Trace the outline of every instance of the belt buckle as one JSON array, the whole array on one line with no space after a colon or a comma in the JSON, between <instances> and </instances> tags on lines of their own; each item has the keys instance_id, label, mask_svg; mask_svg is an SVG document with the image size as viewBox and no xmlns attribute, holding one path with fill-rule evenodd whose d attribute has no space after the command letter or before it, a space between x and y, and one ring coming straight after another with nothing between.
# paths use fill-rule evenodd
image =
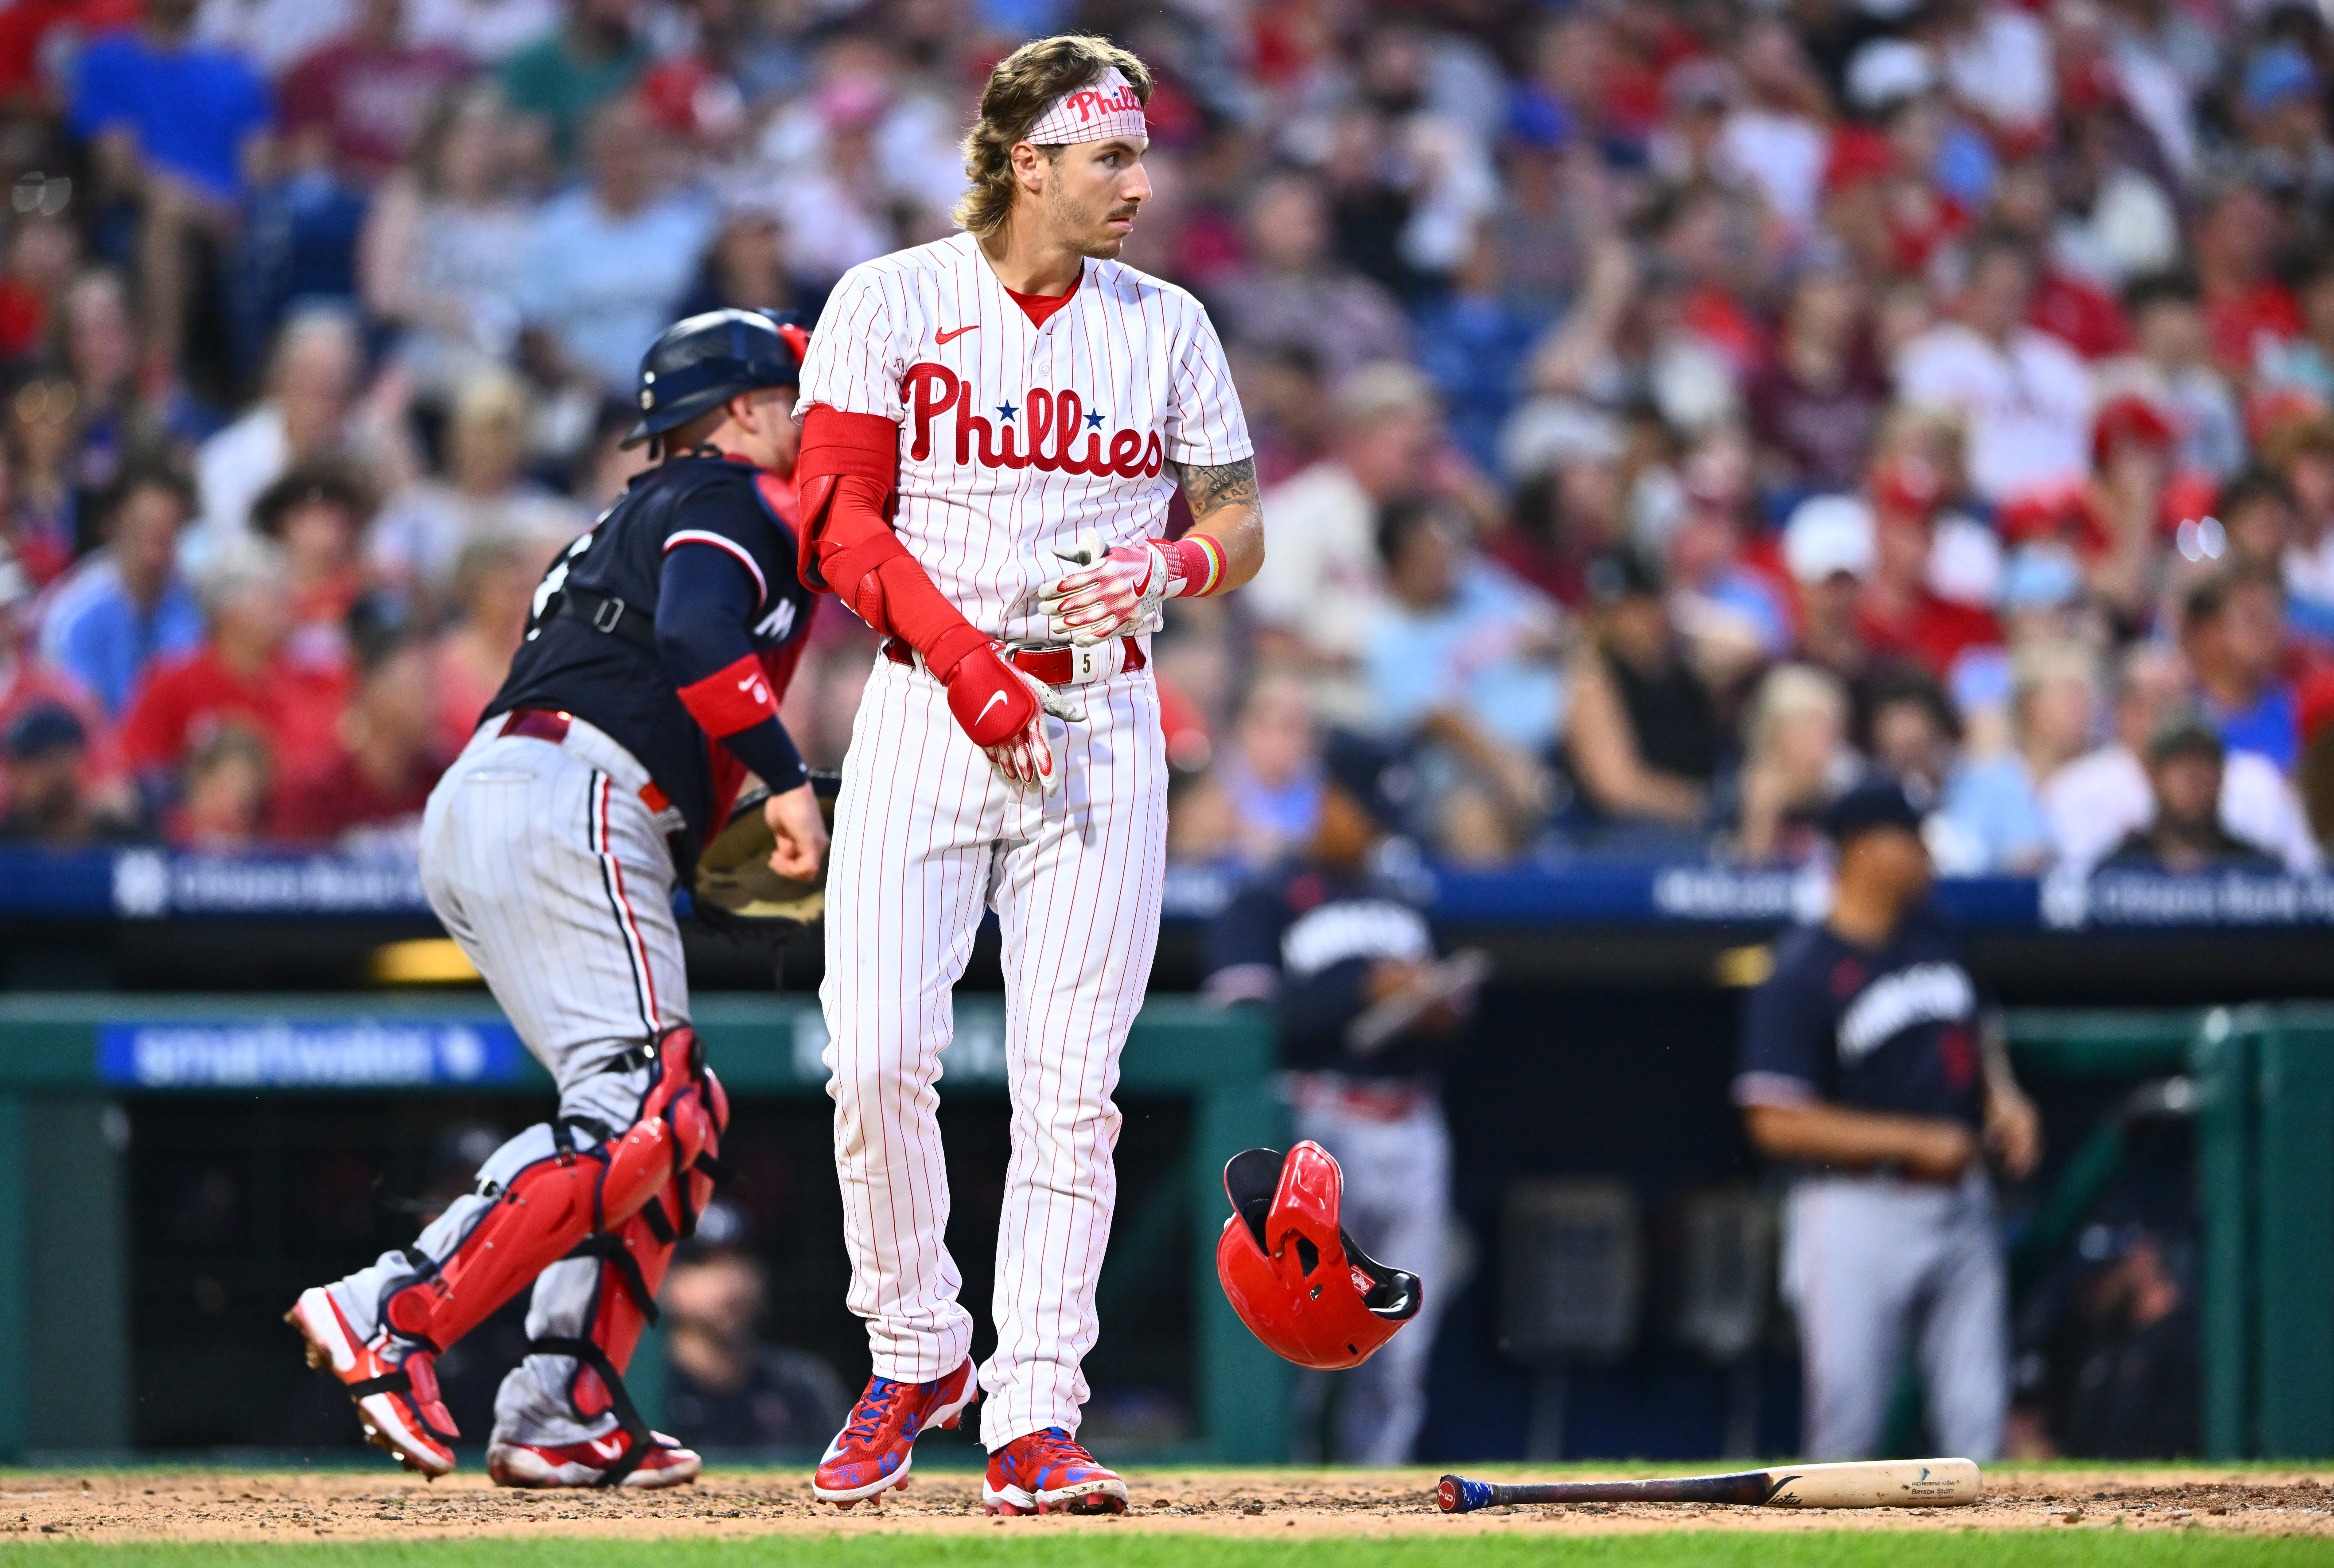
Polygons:
<instances>
[{"instance_id":1,"label":"belt buckle","mask_svg":"<svg viewBox=\"0 0 2334 1568\"><path fill-rule=\"evenodd\" d=\"M595 630L604 634L612 634L622 617L626 606L623 600L611 596L603 599L593 613L590 622Z\"/></svg>"}]
</instances>

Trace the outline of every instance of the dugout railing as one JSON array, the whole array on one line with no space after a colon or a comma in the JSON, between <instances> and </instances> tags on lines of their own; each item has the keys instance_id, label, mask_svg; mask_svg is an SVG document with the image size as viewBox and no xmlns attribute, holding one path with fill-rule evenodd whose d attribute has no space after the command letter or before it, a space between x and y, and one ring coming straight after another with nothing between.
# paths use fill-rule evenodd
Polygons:
<instances>
[{"instance_id":1,"label":"dugout railing","mask_svg":"<svg viewBox=\"0 0 2334 1568\"><path fill-rule=\"evenodd\" d=\"M131 1433L126 1102L136 1097L337 1092L356 1095L548 1091L548 1082L484 998L440 994L287 997L20 994L0 997L0 1456L122 1453ZM2218 1458L2334 1454L2334 1006L2291 1005L2198 1011L2021 1010L2011 1014L2011 1046L2024 1076L2151 1082L2195 1121L2204 1251L2201 1269L2205 1452ZM1186 1096L1192 1107L1183 1174L1194 1330L1194 1444L1162 1459L1257 1463L1284 1457L1288 1428L1289 1371L1250 1338L1221 1299L1212 1267L1222 1164L1234 1151L1286 1136L1260 1018L1159 997L1138 1018L1124 1060L1123 1093ZM740 1095L810 1097L824 1092L824 1024L807 999L702 997L696 1019L726 1080ZM2118 1163L2122 1124L2110 1117L2094 1128L2030 1214L2013 1272L2037 1268L2072 1236ZM959 998L957 1040L943 1060L942 1091L1002 1092L1002 1009L991 999ZM635 1384L651 1410L657 1402L656 1357L644 1357Z\"/></svg>"}]
</instances>

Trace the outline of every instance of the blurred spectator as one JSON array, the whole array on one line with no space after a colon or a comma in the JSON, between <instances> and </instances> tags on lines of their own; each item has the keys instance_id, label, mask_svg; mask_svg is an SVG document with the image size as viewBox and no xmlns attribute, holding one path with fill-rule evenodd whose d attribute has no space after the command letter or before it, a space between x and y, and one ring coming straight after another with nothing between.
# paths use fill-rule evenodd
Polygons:
<instances>
[{"instance_id":1,"label":"blurred spectator","mask_svg":"<svg viewBox=\"0 0 2334 1568\"><path fill-rule=\"evenodd\" d=\"M2194 708L2191 680L2177 654L2142 643L2126 651L2117 672L2113 710L2114 739L2054 774L2041 791L2057 858L2076 866L2090 866L2149 823L2156 807L2145 758L2155 735ZM2272 850L2291 871L2316 871L2321 857L2290 784L2272 762L2256 753L2234 750L2223 759L2218 816L2233 835Z\"/></svg>"},{"instance_id":2,"label":"blurred spectator","mask_svg":"<svg viewBox=\"0 0 2334 1568\"><path fill-rule=\"evenodd\" d=\"M1888 669L1872 686L1866 726L1868 733L1866 749L1876 770L1903 783L1918 803L1925 807L1941 799L1963 738L1960 717L1943 686L1924 669L1899 665Z\"/></svg>"},{"instance_id":3,"label":"blurred spectator","mask_svg":"<svg viewBox=\"0 0 2334 1568\"><path fill-rule=\"evenodd\" d=\"M747 1248L743 1219L732 1207L717 1201L699 1217L697 1236L679 1247L660 1292L668 1378L662 1422L681 1443L701 1450L811 1451L848 1415L848 1392L832 1368L808 1353L768 1344L760 1338L767 1289L761 1265Z\"/></svg>"},{"instance_id":4,"label":"blurred spectator","mask_svg":"<svg viewBox=\"0 0 2334 1568\"><path fill-rule=\"evenodd\" d=\"M101 204L119 211L135 234L122 233L115 255L136 255L144 299L149 369L166 375L178 369L199 276L197 246L224 247L235 234L248 165L269 131L272 111L266 84L241 56L192 39L198 0L147 0L140 25L94 38L81 53L74 74L68 123L93 151Z\"/></svg>"},{"instance_id":5,"label":"blurred spectator","mask_svg":"<svg viewBox=\"0 0 2334 1568\"><path fill-rule=\"evenodd\" d=\"M8 227L4 263L0 263L0 362L21 363L43 350L50 332L56 306L81 258L80 237L75 228L28 202L28 210L16 210ZM48 194L45 181L35 202Z\"/></svg>"},{"instance_id":6,"label":"blurred spectator","mask_svg":"<svg viewBox=\"0 0 2334 1568\"><path fill-rule=\"evenodd\" d=\"M369 187L399 168L412 154L435 101L469 72L462 55L442 43L412 44L407 41L405 0L356 0L353 25L295 63L281 81L282 129L296 157L330 163L345 179Z\"/></svg>"},{"instance_id":7,"label":"blurred spectator","mask_svg":"<svg viewBox=\"0 0 2334 1568\"><path fill-rule=\"evenodd\" d=\"M562 540L558 536L506 526L489 526L470 534L453 563L448 603L455 617L436 645L433 673L437 707L436 748L450 759L468 743L491 697L501 685L524 637L536 588Z\"/></svg>"},{"instance_id":8,"label":"blurred spectator","mask_svg":"<svg viewBox=\"0 0 2334 1568\"><path fill-rule=\"evenodd\" d=\"M1602 556L1589 568L1590 635L1572 661L1572 708L1566 754L1587 805L1606 822L1684 831L1703 823L1720 763L1721 734L1714 697L1685 657L1655 574L1634 553L1623 552Z\"/></svg>"},{"instance_id":9,"label":"blurred spectator","mask_svg":"<svg viewBox=\"0 0 2334 1568\"><path fill-rule=\"evenodd\" d=\"M372 528L369 541L370 565L386 582L420 592L431 601L444 598L458 557L470 542L491 534L528 534L564 540L579 533L585 519L575 505L527 477L523 467L534 406L525 382L506 372L492 370L467 380L456 398L443 439L448 462L445 478L423 481L391 499Z\"/></svg>"},{"instance_id":10,"label":"blurred spectator","mask_svg":"<svg viewBox=\"0 0 2334 1568\"><path fill-rule=\"evenodd\" d=\"M1451 1143L1437 1081L1442 1056L1460 1038L1484 972L1480 954L1442 958L1413 891L1378 868L1378 851L1402 814L1394 794L1400 772L1377 748L1344 736L1332 742L1316 828L1294 855L1252 880L1209 932L1204 996L1220 1005L1254 1004L1270 1011L1297 1134L1326 1148L1344 1169L1343 1223L1365 1255L1423 1275L1441 1263L1451 1246ZM1426 1409L1425 1378L1440 1308L1426 1303L1414 1321L1360 1369L1336 1376L1341 1400L1328 1453L1342 1463L1408 1464ZM1298 1424L1316 1419L1329 1392L1327 1375L1315 1375L1299 1396Z\"/></svg>"},{"instance_id":11,"label":"blurred spectator","mask_svg":"<svg viewBox=\"0 0 2334 1568\"><path fill-rule=\"evenodd\" d=\"M2289 618L2295 630L2321 645L2334 645L2334 418L2312 412L2281 422L2264 438L2261 456L2264 465L2281 476L2293 505L2293 534L2280 565L2287 592Z\"/></svg>"},{"instance_id":12,"label":"blurred spectator","mask_svg":"<svg viewBox=\"0 0 2334 1568\"><path fill-rule=\"evenodd\" d=\"M549 34L558 25L562 13L560 0L409 0L407 35L416 43L447 45L477 66L495 66Z\"/></svg>"},{"instance_id":13,"label":"blurred spectator","mask_svg":"<svg viewBox=\"0 0 2334 1568\"><path fill-rule=\"evenodd\" d=\"M2150 822L2135 830L2099 863L2099 870L2154 870L2177 874L2192 874L2215 869L2278 871L2283 865L2271 851L2230 832L2220 814L2225 751L2221 738L2212 726L2194 717L2174 716L2151 736L2147 754L2147 776L2155 808Z\"/></svg>"},{"instance_id":14,"label":"blurred spectator","mask_svg":"<svg viewBox=\"0 0 2334 1568\"><path fill-rule=\"evenodd\" d=\"M158 664L121 722L124 761L152 795L167 798L172 777L213 732L228 726L246 729L266 747L265 768L280 787L288 787L331 762L347 685L344 668L323 669L294 664L284 647L292 626L288 572L275 545L246 539L217 553L205 572L202 587L207 634L199 649Z\"/></svg>"},{"instance_id":15,"label":"blurred spectator","mask_svg":"<svg viewBox=\"0 0 2334 1568\"><path fill-rule=\"evenodd\" d=\"M0 722L0 842L29 844L47 849L68 850L128 836L124 822L101 811L87 785L92 747L91 732L72 709L55 703L44 702L24 707Z\"/></svg>"},{"instance_id":16,"label":"blurred spectator","mask_svg":"<svg viewBox=\"0 0 2334 1568\"><path fill-rule=\"evenodd\" d=\"M514 111L535 123L555 167L564 168L574 159L586 124L599 109L628 91L649 65L651 53L636 28L642 7L641 0L565 0L564 16L556 26L504 60L498 74L500 87Z\"/></svg>"},{"instance_id":17,"label":"blurred spectator","mask_svg":"<svg viewBox=\"0 0 2334 1568\"><path fill-rule=\"evenodd\" d=\"M27 631L26 616L34 601L32 582L14 562L5 543L0 543L0 735L19 718L37 709L56 709L72 719L78 727L76 803L99 816L130 821L136 819L136 800L123 774L111 724L101 702L67 672L39 659ZM9 807L9 787L0 782L0 812Z\"/></svg>"},{"instance_id":18,"label":"blurred spectator","mask_svg":"<svg viewBox=\"0 0 2334 1568\"><path fill-rule=\"evenodd\" d=\"M2264 349L2300 335L2305 326L2292 294L2274 274L2273 264L2280 239L2280 216L2264 191L2239 178L2222 178L2202 191L2191 236L2211 351L2222 372L2237 379L2248 377Z\"/></svg>"},{"instance_id":19,"label":"blurred spectator","mask_svg":"<svg viewBox=\"0 0 2334 1568\"><path fill-rule=\"evenodd\" d=\"M695 197L664 191L657 132L636 103L619 99L596 111L587 134L589 183L551 201L536 215L521 256L521 304L530 359L553 382L584 381L620 396L630 397L641 353L668 323L714 230L713 214Z\"/></svg>"},{"instance_id":20,"label":"blurred spectator","mask_svg":"<svg viewBox=\"0 0 2334 1568\"><path fill-rule=\"evenodd\" d=\"M268 812L271 837L295 842L334 843L351 830L417 822L436 781L453 754L441 749L434 664L429 644L407 629L379 628L358 639L353 694L335 727L337 746L330 760L314 769L281 777Z\"/></svg>"},{"instance_id":21,"label":"blurred spectator","mask_svg":"<svg viewBox=\"0 0 2334 1568\"><path fill-rule=\"evenodd\" d=\"M1247 230L1250 265L1210 287L1210 302L1229 343L1270 350L1300 347L1309 351L1333 386L1345 381L1365 367L1401 360L1409 348L1409 330L1398 307L1382 285L1342 264L1333 253L1329 206L1318 183L1308 175L1289 172L1266 179L1249 197Z\"/></svg>"},{"instance_id":22,"label":"blurred spectator","mask_svg":"<svg viewBox=\"0 0 2334 1568\"><path fill-rule=\"evenodd\" d=\"M1869 490L1874 539L1873 564L1859 598L1858 612L1863 635L1876 650L1889 658L1911 660L1943 680L1966 651L1998 645L2001 634L1992 612L1982 607L1946 597L1937 591L1933 568L1937 559L1942 492L1934 470L1915 458L1885 463L1874 472Z\"/></svg>"},{"instance_id":23,"label":"blurred spectator","mask_svg":"<svg viewBox=\"0 0 2334 1568\"><path fill-rule=\"evenodd\" d=\"M1800 504L1791 514L1780 541L1785 565L1799 591L1797 639L1792 658L1827 671L1852 693L1862 694L1876 670L1876 657L1863 632L1858 610L1863 581L1874 569L1876 549L1871 509L1862 499L1846 495L1817 495ZM1857 707L1866 706L1859 695Z\"/></svg>"},{"instance_id":24,"label":"blurred spectator","mask_svg":"<svg viewBox=\"0 0 2334 1568\"><path fill-rule=\"evenodd\" d=\"M1252 869L1270 865L1310 839L1317 823L1324 784L1318 736L1305 683L1294 675L1267 670L1255 680L1242 701L1227 745L1211 771L1213 782L1230 809L1235 839L1230 849L1239 862Z\"/></svg>"},{"instance_id":25,"label":"blurred spectator","mask_svg":"<svg viewBox=\"0 0 2334 1568\"><path fill-rule=\"evenodd\" d=\"M1275 520L1274 547L1240 601L1258 624L1267 659L1294 662L1314 672L1316 711L1330 723L1360 724L1368 715L1362 666L1369 655L1369 627L1384 599L1383 572L1374 530L1382 506L1431 490L1430 467L1440 439L1439 411L1424 378L1406 365L1383 361L1346 379L1336 395L1338 434L1334 453L1270 492L1264 503Z\"/></svg>"},{"instance_id":26,"label":"blurred spectator","mask_svg":"<svg viewBox=\"0 0 2334 1568\"><path fill-rule=\"evenodd\" d=\"M1791 287L1777 351L1745 398L1752 430L1758 439L1761 482L1780 492L1853 489L1862 476L1888 393L1887 379L1873 354L1866 326L1862 284L1844 265L1818 264L1804 267Z\"/></svg>"},{"instance_id":27,"label":"blurred spectator","mask_svg":"<svg viewBox=\"0 0 2334 1568\"><path fill-rule=\"evenodd\" d=\"M2107 361L2097 368L2102 402L2118 395L2137 394L2168 413L2178 442L2179 463L2216 477L2232 473L2243 463L2247 442L2232 385L2212 361L2209 332L2195 279L2182 273L2160 273L2136 279L2124 292L2124 305L2135 337L2135 351L2125 359ZM2328 394L2334 398L2334 381L2329 381Z\"/></svg>"},{"instance_id":28,"label":"blurred spectator","mask_svg":"<svg viewBox=\"0 0 2334 1568\"><path fill-rule=\"evenodd\" d=\"M1747 445L1733 433L1722 431L1708 435L1680 466L1681 511L1667 525L1666 551L1673 613L1705 677L1715 689L1731 689L1747 674L1789 649L1792 631L1780 584L1744 561L1745 514L1750 502L1750 466Z\"/></svg>"},{"instance_id":29,"label":"blurred spectator","mask_svg":"<svg viewBox=\"0 0 2334 1568\"><path fill-rule=\"evenodd\" d=\"M1374 728L1397 744L1414 747L1435 841L1454 861L1481 865L1508 861L1534 836L1553 802L1548 758L1563 730L1564 690L1559 670L1558 618L1554 605L1476 553L1467 538L1464 523L1433 502L1395 502L1382 512L1376 537L1386 576L1387 601L1366 630L1366 672Z\"/></svg>"},{"instance_id":30,"label":"blurred spectator","mask_svg":"<svg viewBox=\"0 0 2334 1568\"><path fill-rule=\"evenodd\" d=\"M365 585L358 545L373 509L374 498L361 472L337 461L321 460L290 468L255 500L251 515L254 534L280 546L286 569L291 630L285 649L294 665L325 670L342 664L348 655L345 623Z\"/></svg>"},{"instance_id":31,"label":"blurred spectator","mask_svg":"<svg viewBox=\"0 0 2334 1568\"><path fill-rule=\"evenodd\" d=\"M2202 712L2231 750L2258 753L2290 775L2299 755L2298 717L2293 688L2282 675L2284 643L2282 585L2272 566L2242 566L2201 582L2189 591L2182 606L2181 645L2195 673Z\"/></svg>"},{"instance_id":32,"label":"blurred spectator","mask_svg":"<svg viewBox=\"0 0 2334 1568\"><path fill-rule=\"evenodd\" d=\"M170 786L171 802L159 813L165 840L176 849L229 853L251 849L260 842L274 765L268 743L243 722L219 724L186 753Z\"/></svg>"},{"instance_id":33,"label":"blurred spectator","mask_svg":"<svg viewBox=\"0 0 2334 1568\"><path fill-rule=\"evenodd\" d=\"M120 717L153 663L190 652L203 639L202 610L196 595L177 567L179 535L192 514L194 491L187 480L171 468L140 466L123 469L101 505L102 546L59 582L47 601L39 636L41 655L101 699L109 716Z\"/></svg>"},{"instance_id":34,"label":"blurred spectator","mask_svg":"<svg viewBox=\"0 0 2334 1568\"><path fill-rule=\"evenodd\" d=\"M1897 369L1900 390L1912 401L1958 410L1968 422L1970 478L1978 494L1996 502L2034 486L2078 481L2088 470L2092 398L2089 375L2080 360L2059 340L2026 325L2036 284L2036 262L2021 242L1992 236L1973 247L1956 320L1935 327L1906 345Z\"/></svg>"},{"instance_id":35,"label":"blurred spectator","mask_svg":"<svg viewBox=\"0 0 2334 1568\"><path fill-rule=\"evenodd\" d=\"M344 310L326 306L304 310L285 322L275 347L268 373L266 399L202 445L196 462L206 546L216 548L250 528L252 503L292 465L344 453L349 441L352 413L363 367L363 352L356 324Z\"/></svg>"},{"instance_id":36,"label":"blurred spectator","mask_svg":"<svg viewBox=\"0 0 2334 1568\"><path fill-rule=\"evenodd\" d=\"M1948 776L1942 806L1943 817L1968 855L1970 871L1993 874L2035 874L2043 869L2051 857L2051 835L2043 805L2043 792L2057 774L2088 749L2097 712L2096 660L2090 649L2078 644L2044 643L2025 646L2017 652L2010 711L2011 750L1965 763Z\"/></svg>"},{"instance_id":37,"label":"blurred spectator","mask_svg":"<svg viewBox=\"0 0 2334 1568\"><path fill-rule=\"evenodd\" d=\"M1784 664L1770 671L1760 682L1746 716L1736 849L1741 858L1750 864L1799 864L1812 857L1820 840L1820 813L1829 799L1854 775L1855 759L1847 744L1848 705L1841 685L1830 673L1808 665Z\"/></svg>"},{"instance_id":38,"label":"blurred spectator","mask_svg":"<svg viewBox=\"0 0 2334 1568\"><path fill-rule=\"evenodd\" d=\"M438 401L509 356L519 335L522 261L530 226L530 207L514 194L516 134L509 115L493 90L481 88L448 94L434 108L410 163L384 182L372 202L360 247L361 293L368 313L398 332L393 354L411 373L420 398Z\"/></svg>"}]
</instances>

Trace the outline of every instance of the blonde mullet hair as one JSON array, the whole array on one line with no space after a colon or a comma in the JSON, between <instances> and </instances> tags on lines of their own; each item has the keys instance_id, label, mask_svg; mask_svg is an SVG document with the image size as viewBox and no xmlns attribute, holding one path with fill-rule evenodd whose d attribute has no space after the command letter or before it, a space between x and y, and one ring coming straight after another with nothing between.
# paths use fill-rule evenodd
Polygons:
<instances>
[{"instance_id":1,"label":"blonde mullet hair","mask_svg":"<svg viewBox=\"0 0 2334 1568\"><path fill-rule=\"evenodd\" d=\"M1114 66L1146 104L1153 91L1152 76L1136 55L1102 37L1065 34L1030 42L1015 50L994 68L981 96L978 119L962 143L965 172L971 185L951 212L957 226L984 239L1002 226L1011 207L1015 187L1010 153L1052 101L1067 92L1094 84ZM1046 148L1049 159L1059 149Z\"/></svg>"}]
</instances>

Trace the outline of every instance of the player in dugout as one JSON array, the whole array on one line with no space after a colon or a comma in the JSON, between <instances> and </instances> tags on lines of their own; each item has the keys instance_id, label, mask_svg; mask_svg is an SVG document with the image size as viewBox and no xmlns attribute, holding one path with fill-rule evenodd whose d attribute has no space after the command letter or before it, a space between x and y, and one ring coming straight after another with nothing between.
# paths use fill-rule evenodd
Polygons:
<instances>
[{"instance_id":1,"label":"player in dugout","mask_svg":"<svg viewBox=\"0 0 2334 1568\"><path fill-rule=\"evenodd\" d=\"M1814 1459L1866 1458L1880 1454L1900 1358L1909 1343L1916 1352L1931 1436L1938 1450L1983 1462L1999 1455L2009 1392L2007 1298L1988 1159L2013 1181L2031 1173L2040 1156L2039 1118L2011 1075L2001 1030L1928 901L1933 872L1917 809L1897 780L1877 774L1847 791L1828 810L1825 824L1837 849L1834 902L1825 920L1789 934L1747 1008L1732 1093L1759 1150L1794 1168L1784 1222L1783 1290L1799 1315L1805 1374L1804 1452Z\"/></svg>"},{"instance_id":2,"label":"player in dugout","mask_svg":"<svg viewBox=\"0 0 2334 1568\"><path fill-rule=\"evenodd\" d=\"M1402 1258L1432 1280L1451 1246L1452 1146L1440 1093L1440 1063L1471 1015L1486 964L1471 950L1439 959L1426 919L1401 878L1384 874L1380 851L1396 827L1405 771L1369 743L1341 734L1330 741L1317 827L1298 852L1244 887L1210 931L1205 996L1220 1004L1257 1003L1272 1008L1297 1138L1316 1141L1337 1160L1344 1177L1343 1224L1371 1256ZM1406 1465L1427 1408L1425 1380L1442 1296L1429 1288L1408 1333L1395 1337L1363 1365L1341 1375L1333 1455L1341 1461L1378 1466ZM1309 1373L1299 1415L1327 1399L1332 1373Z\"/></svg>"}]
</instances>

